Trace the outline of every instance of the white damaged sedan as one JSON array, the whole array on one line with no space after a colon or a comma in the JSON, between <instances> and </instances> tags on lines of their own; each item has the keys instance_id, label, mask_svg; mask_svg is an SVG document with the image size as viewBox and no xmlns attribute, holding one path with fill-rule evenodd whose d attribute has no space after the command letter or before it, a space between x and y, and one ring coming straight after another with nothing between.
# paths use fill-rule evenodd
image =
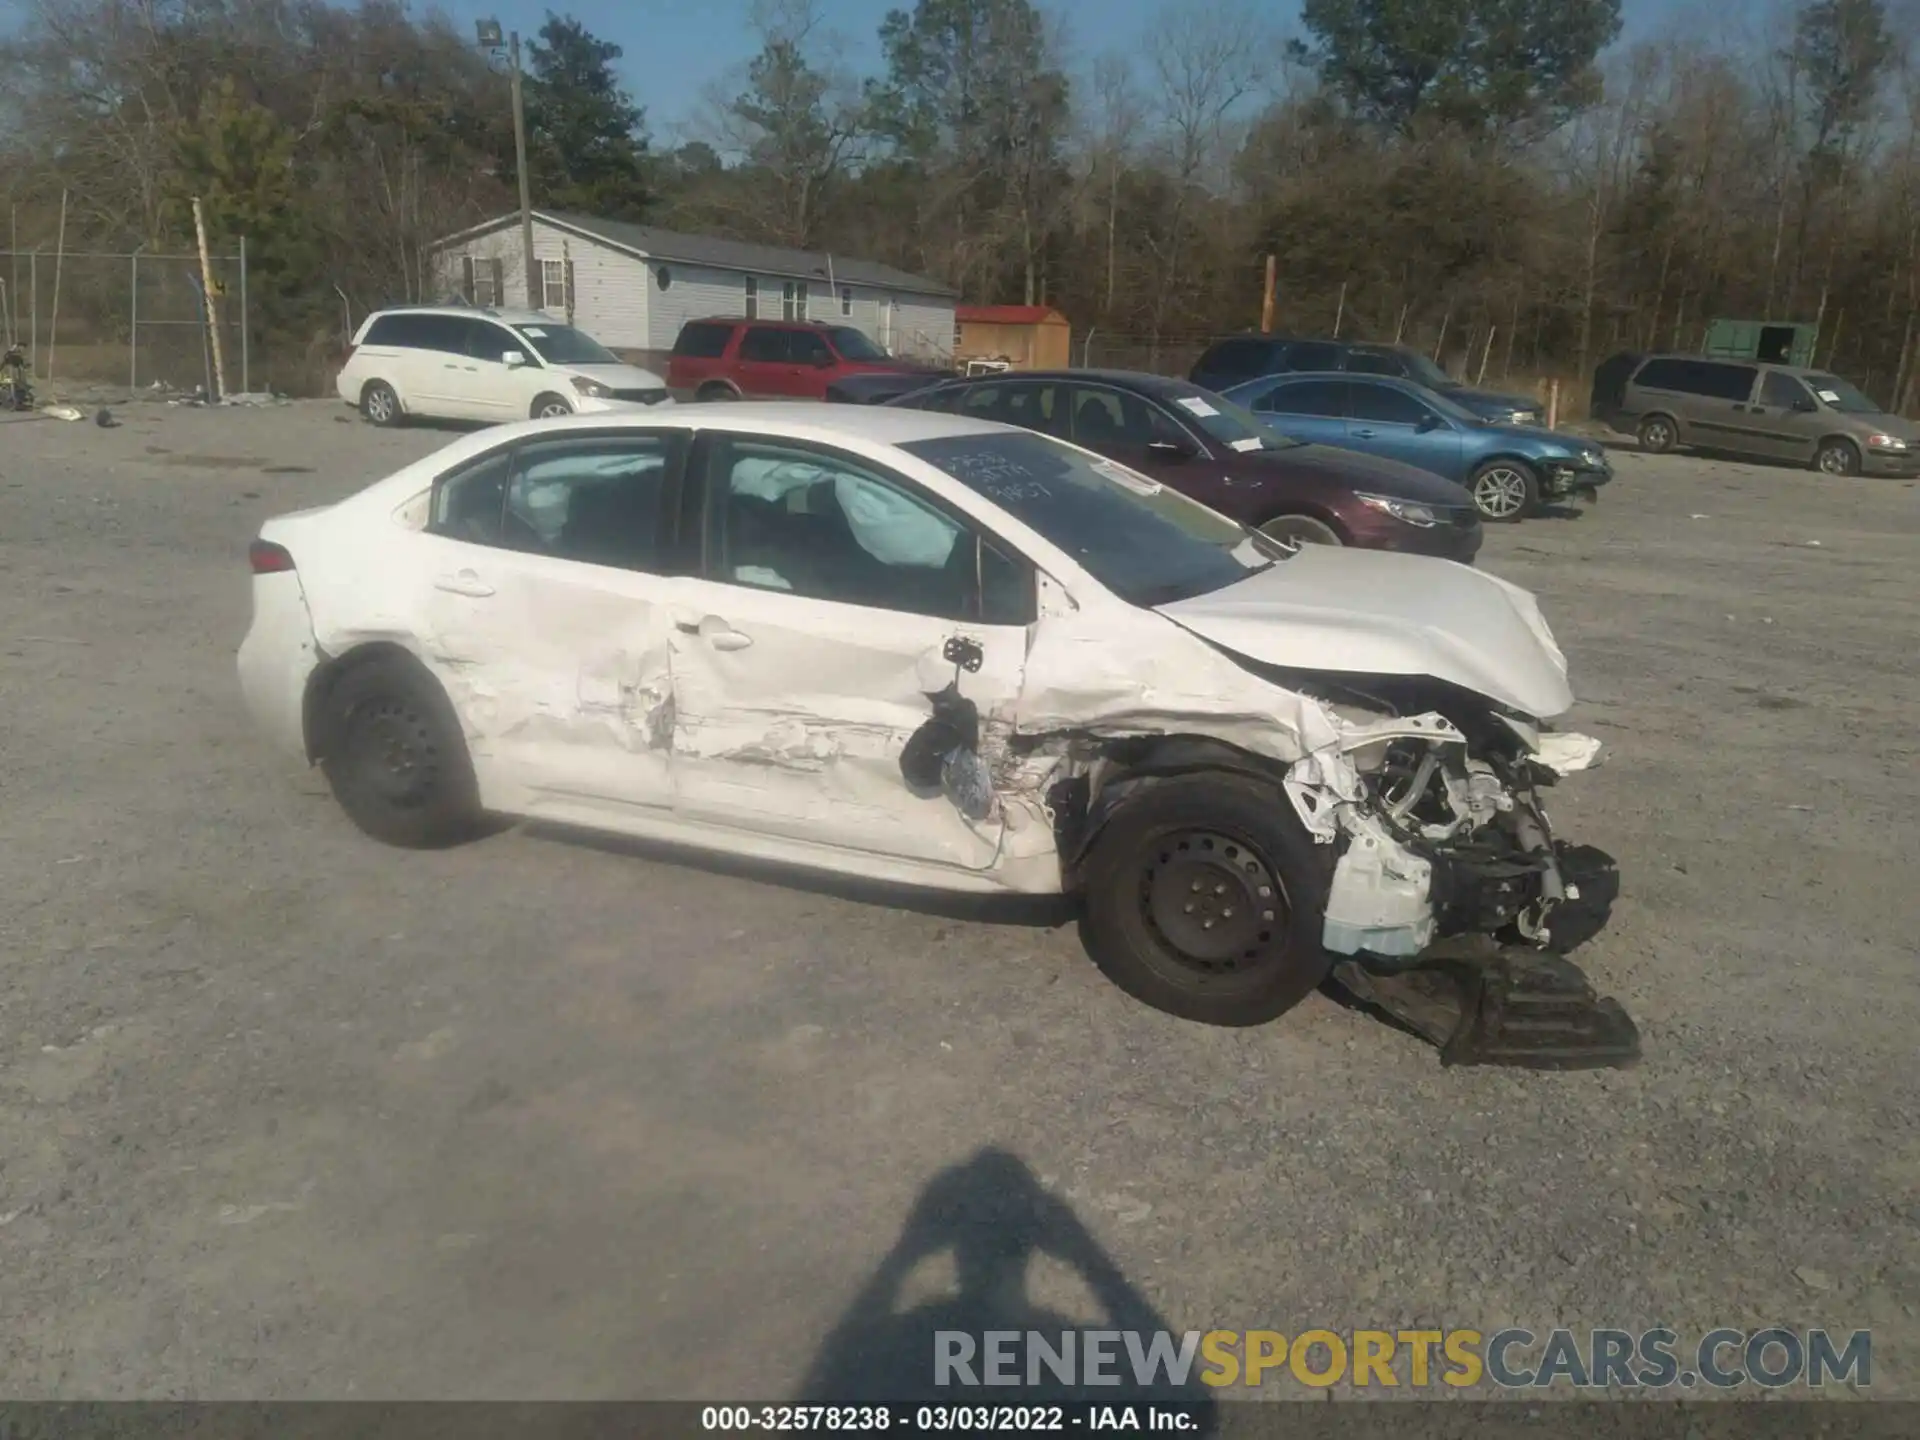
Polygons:
<instances>
[{"instance_id":1,"label":"white damaged sedan","mask_svg":"<svg viewBox=\"0 0 1920 1440\"><path fill-rule=\"evenodd\" d=\"M517 424L466 438L335 505L271 519L251 548L254 613L238 662L248 707L278 744L323 769L344 811L370 836L410 847L456 842L490 811L924 888L1080 896L1093 958L1123 988L1168 1012L1217 1024L1257 1024L1289 1010L1346 960L1377 981L1416 968L1451 937L1492 935L1544 947L1552 910L1576 891L1540 801L1539 788L1593 761L1597 744L1544 725L1571 705L1565 661L1529 594L1478 569L1421 557L1273 543L1111 460L1029 431L912 410L774 405L703 407Z\"/></svg>"}]
</instances>

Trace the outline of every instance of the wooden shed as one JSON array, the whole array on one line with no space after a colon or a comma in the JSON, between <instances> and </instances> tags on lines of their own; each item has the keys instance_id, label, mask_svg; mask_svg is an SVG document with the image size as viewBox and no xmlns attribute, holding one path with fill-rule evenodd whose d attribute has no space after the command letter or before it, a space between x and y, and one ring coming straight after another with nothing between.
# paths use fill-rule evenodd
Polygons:
<instances>
[{"instance_id":1,"label":"wooden shed","mask_svg":"<svg viewBox=\"0 0 1920 1440\"><path fill-rule=\"evenodd\" d=\"M1050 307L1018 305L960 306L956 310L956 362L963 364L969 360L1005 360L1015 369L1065 369L1070 363L1070 324L1064 315Z\"/></svg>"}]
</instances>

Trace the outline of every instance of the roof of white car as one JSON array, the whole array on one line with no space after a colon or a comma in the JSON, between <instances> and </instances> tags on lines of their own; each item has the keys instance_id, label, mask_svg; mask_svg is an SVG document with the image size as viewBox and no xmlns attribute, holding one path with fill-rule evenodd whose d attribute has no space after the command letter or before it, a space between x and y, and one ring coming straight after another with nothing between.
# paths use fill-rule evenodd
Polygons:
<instances>
[{"instance_id":1,"label":"roof of white car","mask_svg":"<svg viewBox=\"0 0 1920 1440\"><path fill-rule=\"evenodd\" d=\"M368 317L368 323L382 315L401 314L448 315L487 318L513 325L554 325L564 323L540 312L455 304L438 305L426 304L409 304L388 307L372 312Z\"/></svg>"},{"instance_id":2,"label":"roof of white car","mask_svg":"<svg viewBox=\"0 0 1920 1440\"><path fill-rule=\"evenodd\" d=\"M613 411L518 423L492 432L497 442L508 430L516 435L577 433L582 430L678 427L687 428L739 430L824 442L852 439L887 446L955 436L1015 433L1003 424L909 408L790 402L747 402L662 405L643 411Z\"/></svg>"}]
</instances>

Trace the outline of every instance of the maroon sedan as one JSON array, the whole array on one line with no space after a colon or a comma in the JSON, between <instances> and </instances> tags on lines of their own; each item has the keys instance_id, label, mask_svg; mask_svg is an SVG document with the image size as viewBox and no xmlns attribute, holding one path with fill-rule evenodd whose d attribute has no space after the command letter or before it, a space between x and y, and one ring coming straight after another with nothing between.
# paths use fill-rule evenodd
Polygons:
<instances>
[{"instance_id":1,"label":"maroon sedan","mask_svg":"<svg viewBox=\"0 0 1920 1440\"><path fill-rule=\"evenodd\" d=\"M1278 539L1411 552L1471 563L1481 546L1481 521L1469 495L1460 486L1409 465L1276 436L1233 402L1184 381L1137 373L1087 370L1021 373L941 383L890 399L887 404L965 415L1035 430L1078 444L1152 477L1228 516Z\"/></svg>"}]
</instances>

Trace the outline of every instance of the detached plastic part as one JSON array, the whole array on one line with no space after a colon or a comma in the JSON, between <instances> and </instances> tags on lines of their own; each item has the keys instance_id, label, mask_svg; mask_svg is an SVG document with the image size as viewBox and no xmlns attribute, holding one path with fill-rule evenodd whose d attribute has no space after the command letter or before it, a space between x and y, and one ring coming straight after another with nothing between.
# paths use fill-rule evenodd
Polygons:
<instances>
[{"instance_id":1,"label":"detached plastic part","mask_svg":"<svg viewBox=\"0 0 1920 1440\"><path fill-rule=\"evenodd\" d=\"M1616 1000L1599 997L1582 970L1561 955L1473 939L1452 943L1418 967L1390 975L1373 972L1352 961L1340 962L1333 976L1353 997L1382 1011L1439 1048L1442 1066L1493 1065L1542 1070L1624 1068L1639 1061L1641 1049L1638 1029Z\"/></svg>"}]
</instances>

